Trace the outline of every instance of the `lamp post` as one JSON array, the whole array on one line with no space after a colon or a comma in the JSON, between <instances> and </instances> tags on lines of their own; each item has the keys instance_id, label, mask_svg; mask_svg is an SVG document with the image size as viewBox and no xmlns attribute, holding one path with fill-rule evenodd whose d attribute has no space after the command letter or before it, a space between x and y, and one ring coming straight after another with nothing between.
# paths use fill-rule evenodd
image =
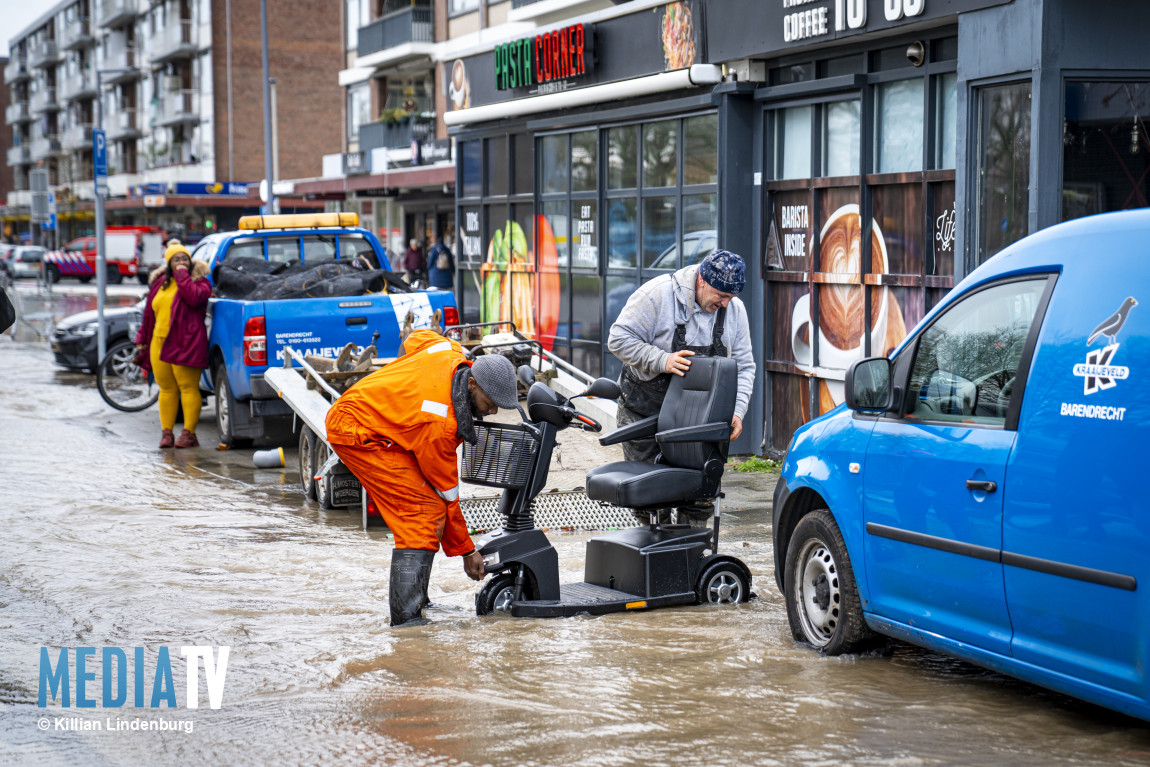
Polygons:
<instances>
[{"instance_id":1,"label":"lamp post","mask_svg":"<svg viewBox=\"0 0 1150 767\"><path fill-rule=\"evenodd\" d=\"M104 197L105 190L101 185L94 155L93 170L95 190L95 216L97 257L96 261L97 281L97 326L98 364L103 361L106 351L106 332L104 314L106 300L107 260L105 242L105 231L106 227ZM102 90L101 75L106 74L117 74L132 71L124 68L103 70L96 68L95 73L97 90L96 103L96 129L103 137L102 110Z\"/></svg>"},{"instance_id":2,"label":"lamp post","mask_svg":"<svg viewBox=\"0 0 1150 767\"><path fill-rule=\"evenodd\" d=\"M262 49L261 48L263 88L265 153L265 175L267 182L267 213L272 214L277 212L276 198L273 190L274 184L273 151L271 102L271 80L269 76L268 41L267 0L260 0Z\"/></svg>"}]
</instances>

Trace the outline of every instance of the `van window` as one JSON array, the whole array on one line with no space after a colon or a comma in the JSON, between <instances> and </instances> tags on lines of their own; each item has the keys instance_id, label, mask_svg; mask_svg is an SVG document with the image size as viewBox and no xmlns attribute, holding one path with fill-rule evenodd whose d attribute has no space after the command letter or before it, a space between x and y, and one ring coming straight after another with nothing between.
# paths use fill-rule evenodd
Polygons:
<instances>
[{"instance_id":1,"label":"van window","mask_svg":"<svg viewBox=\"0 0 1150 767\"><path fill-rule=\"evenodd\" d=\"M939 422L958 422L1003 427L1013 394L1015 378L1030 329L1041 301L1046 282L1044 278L1005 283L982 290L950 307L922 333L917 343L908 394L908 418Z\"/></svg>"},{"instance_id":2,"label":"van window","mask_svg":"<svg viewBox=\"0 0 1150 767\"><path fill-rule=\"evenodd\" d=\"M303 236L304 254L304 261L309 263L335 259L335 235L314 234Z\"/></svg>"},{"instance_id":3,"label":"van window","mask_svg":"<svg viewBox=\"0 0 1150 767\"><path fill-rule=\"evenodd\" d=\"M267 241L267 260L273 262L286 262L298 260L300 257L299 242L299 237L269 237Z\"/></svg>"}]
</instances>

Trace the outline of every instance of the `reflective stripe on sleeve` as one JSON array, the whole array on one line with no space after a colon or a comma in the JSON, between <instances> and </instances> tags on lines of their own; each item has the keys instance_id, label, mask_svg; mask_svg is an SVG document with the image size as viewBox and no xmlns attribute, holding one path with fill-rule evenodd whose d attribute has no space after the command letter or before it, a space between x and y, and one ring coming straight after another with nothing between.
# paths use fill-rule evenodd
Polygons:
<instances>
[{"instance_id":1,"label":"reflective stripe on sleeve","mask_svg":"<svg viewBox=\"0 0 1150 767\"><path fill-rule=\"evenodd\" d=\"M450 502L457 501L459 497L459 487L458 485L447 491L441 491L436 488L436 493L444 500L450 503Z\"/></svg>"},{"instance_id":2,"label":"reflective stripe on sleeve","mask_svg":"<svg viewBox=\"0 0 1150 767\"><path fill-rule=\"evenodd\" d=\"M422 412L427 412L442 418L446 418L448 411L448 405L446 404L429 400L423 400L421 408Z\"/></svg>"},{"instance_id":3,"label":"reflective stripe on sleeve","mask_svg":"<svg viewBox=\"0 0 1150 767\"><path fill-rule=\"evenodd\" d=\"M450 341L445 341L443 342L437 343L429 347L426 351L426 353L430 354L452 350L452 345Z\"/></svg>"}]
</instances>

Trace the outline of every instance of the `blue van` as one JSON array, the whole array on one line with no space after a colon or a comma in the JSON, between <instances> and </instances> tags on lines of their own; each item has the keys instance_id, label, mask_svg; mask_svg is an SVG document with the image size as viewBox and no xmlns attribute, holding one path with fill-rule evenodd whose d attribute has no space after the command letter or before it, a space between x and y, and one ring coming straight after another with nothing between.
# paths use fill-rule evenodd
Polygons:
<instances>
[{"instance_id":1,"label":"blue van","mask_svg":"<svg viewBox=\"0 0 1150 767\"><path fill-rule=\"evenodd\" d=\"M1150 720L1150 512L1150 403L1141 376L1150 374L1150 294L1150 209L1084 218L1043 230L1009 247L974 271L922 320L890 357L859 360L846 372L846 404L798 429L788 450L773 507L776 582L784 593L794 638L831 655L861 650L886 637L901 639L1124 712Z\"/></svg>"}]
</instances>

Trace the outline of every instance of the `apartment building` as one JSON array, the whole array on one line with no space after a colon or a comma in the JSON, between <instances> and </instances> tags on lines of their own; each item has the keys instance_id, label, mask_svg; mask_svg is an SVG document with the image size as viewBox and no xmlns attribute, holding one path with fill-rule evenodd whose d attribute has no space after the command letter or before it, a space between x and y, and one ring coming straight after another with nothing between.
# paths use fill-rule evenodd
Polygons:
<instances>
[{"instance_id":1,"label":"apartment building","mask_svg":"<svg viewBox=\"0 0 1150 767\"><path fill-rule=\"evenodd\" d=\"M0 208L6 200L7 193L14 190L14 179L13 168L5 162L0 162ZM0 146L8 147L12 146L13 134L12 126L5 120L0 123ZM0 113L7 115L9 111L10 101L9 91L5 88L0 87ZM14 236L14 228L10 225L6 228L0 223L0 242L6 241ZM0 57L0 71L7 67L8 61L7 57Z\"/></svg>"},{"instance_id":2,"label":"apartment building","mask_svg":"<svg viewBox=\"0 0 1150 767\"><path fill-rule=\"evenodd\" d=\"M3 73L12 101L4 116L14 133L7 155L16 191L9 197L8 216L18 217L28 202L28 172L35 167L47 169L65 231L80 233L91 227L93 194L92 129L101 122L108 140L109 223L147 223L192 232L234 224L239 215L260 205L248 187L264 177L264 142L259 0L64 0L10 40L11 58ZM340 148L341 96L330 87L342 66L339 21L319 3L286 0L273 4L269 19L270 70L276 81L275 115L278 174L298 177L319 175L321 152Z\"/></svg>"}]
</instances>

